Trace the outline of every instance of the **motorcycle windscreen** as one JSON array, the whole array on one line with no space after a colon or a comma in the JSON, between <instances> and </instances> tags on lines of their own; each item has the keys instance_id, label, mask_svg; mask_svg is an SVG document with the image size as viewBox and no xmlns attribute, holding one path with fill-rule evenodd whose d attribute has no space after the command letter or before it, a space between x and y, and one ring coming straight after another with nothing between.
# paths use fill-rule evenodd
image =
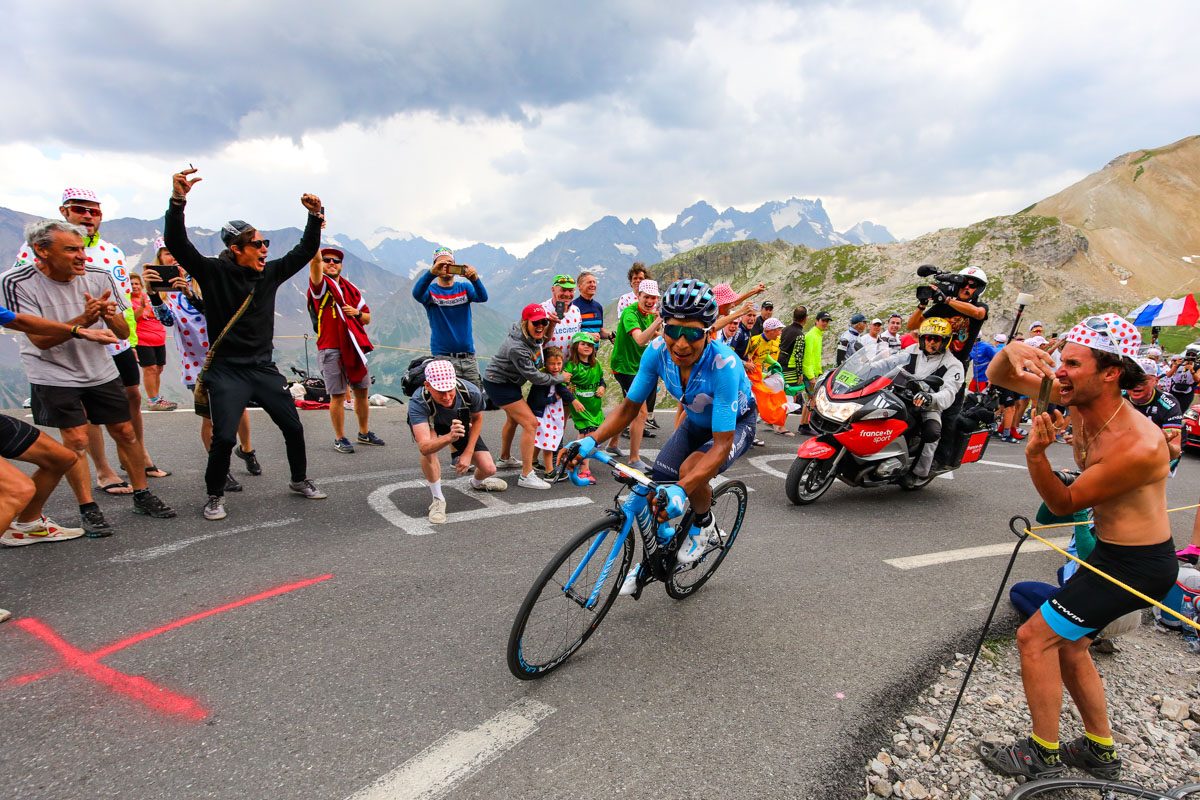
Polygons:
<instances>
[{"instance_id":1,"label":"motorcycle windscreen","mask_svg":"<svg viewBox=\"0 0 1200 800\"><path fill-rule=\"evenodd\" d=\"M841 365L832 371L828 385L829 396L833 399L846 399L862 397L879 390L888 385L908 359L908 355L886 357L874 360L867 358L864 351L859 351L851 356Z\"/></svg>"}]
</instances>

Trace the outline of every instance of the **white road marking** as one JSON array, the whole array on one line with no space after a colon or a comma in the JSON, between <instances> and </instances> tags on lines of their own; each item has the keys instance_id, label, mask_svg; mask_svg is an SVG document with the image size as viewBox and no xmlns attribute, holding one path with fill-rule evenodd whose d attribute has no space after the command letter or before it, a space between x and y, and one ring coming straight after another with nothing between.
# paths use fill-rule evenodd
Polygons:
<instances>
[{"instance_id":1,"label":"white road marking","mask_svg":"<svg viewBox=\"0 0 1200 800\"><path fill-rule=\"evenodd\" d=\"M747 461L760 471L773 476L786 479L786 473L769 466L769 462L781 460L794 460L796 457L795 453L785 453L781 454L774 454L750 457Z\"/></svg>"},{"instance_id":2,"label":"white road marking","mask_svg":"<svg viewBox=\"0 0 1200 800\"><path fill-rule=\"evenodd\" d=\"M972 463L1003 467L1011 469L1026 469L1026 465L1013 464L988 460L981 460Z\"/></svg>"},{"instance_id":3,"label":"white road marking","mask_svg":"<svg viewBox=\"0 0 1200 800\"><path fill-rule=\"evenodd\" d=\"M426 488L427 484L422 478L384 485L373 491L367 498L368 505L386 520L409 535L428 535L435 532L435 528L459 522L468 522L505 515L522 514L594 503L591 498L575 495L559 496L552 499L537 501L511 503L499 499L495 493L477 492L468 487L469 478L464 477L449 483L443 483L443 489L453 489L468 495L483 504L483 508L447 513L447 522L437 525L430 524L425 516L412 517L399 510L389 495L400 489Z\"/></svg>"},{"instance_id":4,"label":"white road marking","mask_svg":"<svg viewBox=\"0 0 1200 800\"><path fill-rule=\"evenodd\" d=\"M532 699L522 699L472 730L451 732L388 774L351 796L350 800L428 800L439 797L533 733L541 720L555 712L553 707Z\"/></svg>"},{"instance_id":5,"label":"white road marking","mask_svg":"<svg viewBox=\"0 0 1200 800\"><path fill-rule=\"evenodd\" d=\"M907 570L959 561L1012 554L1015 544L1015 540L1009 543L966 548L884 560L884 563L901 570ZM1036 541L1031 541L1023 545L1021 552L1048 551L1050 548ZM1060 547L1065 548L1069 542L1070 536L1047 540Z\"/></svg>"},{"instance_id":6,"label":"white road marking","mask_svg":"<svg viewBox=\"0 0 1200 800\"><path fill-rule=\"evenodd\" d=\"M212 539L250 531L258 529L280 527L299 522L299 518L286 518L284 519L258 523L216 531L211 533L171 542L144 550L118 554L106 560L112 563L124 563L148 561L164 556L198 543Z\"/></svg>"},{"instance_id":7,"label":"white road marking","mask_svg":"<svg viewBox=\"0 0 1200 800\"><path fill-rule=\"evenodd\" d=\"M952 480L955 478L953 472L947 472L936 476L938 478Z\"/></svg>"}]
</instances>

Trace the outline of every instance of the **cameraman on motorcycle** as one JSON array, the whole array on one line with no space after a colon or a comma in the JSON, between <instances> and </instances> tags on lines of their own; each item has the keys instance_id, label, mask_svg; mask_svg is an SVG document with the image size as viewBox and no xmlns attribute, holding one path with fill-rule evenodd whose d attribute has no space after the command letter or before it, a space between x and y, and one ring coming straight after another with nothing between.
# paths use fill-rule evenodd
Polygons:
<instances>
[{"instance_id":1,"label":"cameraman on motorcycle","mask_svg":"<svg viewBox=\"0 0 1200 800\"><path fill-rule=\"evenodd\" d=\"M978 266L968 266L958 271L955 277L960 284L952 295L936 283L930 285L933 290L932 303L920 301L908 320L907 327L909 331L918 330L924 321L933 318L947 319L951 329L951 339L947 350L961 363L964 375L975 342L988 316L988 306L979 300L987 285L987 275ZM942 413L942 422L945 429L953 431L964 401L965 382L958 389L952 403ZM946 463L951 460L950 448L954 437L949 436L936 448L935 461Z\"/></svg>"},{"instance_id":2,"label":"cameraman on motorcycle","mask_svg":"<svg viewBox=\"0 0 1200 800\"><path fill-rule=\"evenodd\" d=\"M880 369L887 370L903 363L907 372L918 380L939 376L943 381L939 388L916 392L912 403L920 410L922 451L911 473L923 479L929 475L943 427L943 412L951 406L964 384L964 371L962 363L950 352L948 346L952 338L951 324L947 319L933 317L924 320L918 330L918 343L903 350L898 354L877 362Z\"/></svg>"}]
</instances>

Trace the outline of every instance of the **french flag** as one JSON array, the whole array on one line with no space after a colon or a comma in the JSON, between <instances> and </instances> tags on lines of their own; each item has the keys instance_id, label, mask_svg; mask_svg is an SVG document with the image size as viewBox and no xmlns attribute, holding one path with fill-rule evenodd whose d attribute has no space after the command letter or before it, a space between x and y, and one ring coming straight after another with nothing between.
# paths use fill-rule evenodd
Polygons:
<instances>
[{"instance_id":1,"label":"french flag","mask_svg":"<svg viewBox=\"0 0 1200 800\"><path fill-rule=\"evenodd\" d=\"M1130 317L1134 325L1138 327L1167 326L1193 326L1200 318L1200 309L1193 293L1181 298L1162 300L1156 297L1131 312Z\"/></svg>"}]
</instances>

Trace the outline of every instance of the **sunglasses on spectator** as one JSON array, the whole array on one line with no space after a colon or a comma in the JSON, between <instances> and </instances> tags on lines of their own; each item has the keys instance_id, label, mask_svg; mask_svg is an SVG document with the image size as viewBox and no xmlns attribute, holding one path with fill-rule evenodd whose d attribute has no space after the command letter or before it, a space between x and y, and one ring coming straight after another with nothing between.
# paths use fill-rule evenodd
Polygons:
<instances>
[{"instance_id":1,"label":"sunglasses on spectator","mask_svg":"<svg viewBox=\"0 0 1200 800\"><path fill-rule=\"evenodd\" d=\"M83 216L92 216L97 217L102 216L102 212L100 208L77 205L69 205L65 208L74 213Z\"/></svg>"},{"instance_id":2,"label":"sunglasses on spectator","mask_svg":"<svg viewBox=\"0 0 1200 800\"><path fill-rule=\"evenodd\" d=\"M666 337L672 339L676 339L683 338L692 343L698 342L706 336L708 329L672 324L666 324L663 328L663 332Z\"/></svg>"},{"instance_id":3,"label":"sunglasses on spectator","mask_svg":"<svg viewBox=\"0 0 1200 800\"><path fill-rule=\"evenodd\" d=\"M325 263L342 264L342 258L331 257L323 257L322 260Z\"/></svg>"},{"instance_id":4,"label":"sunglasses on spectator","mask_svg":"<svg viewBox=\"0 0 1200 800\"><path fill-rule=\"evenodd\" d=\"M257 249L268 248L269 246L269 239L260 239L248 242L247 242L245 246L250 247Z\"/></svg>"},{"instance_id":5,"label":"sunglasses on spectator","mask_svg":"<svg viewBox=\"0 0 1200 800\"><path fill-rule=\"evenodd\" d=\"M537 320L530 321L530 325L537 327L543 327L549 324L549 319L541 319Z\"/></svg>"}]
</instances>

